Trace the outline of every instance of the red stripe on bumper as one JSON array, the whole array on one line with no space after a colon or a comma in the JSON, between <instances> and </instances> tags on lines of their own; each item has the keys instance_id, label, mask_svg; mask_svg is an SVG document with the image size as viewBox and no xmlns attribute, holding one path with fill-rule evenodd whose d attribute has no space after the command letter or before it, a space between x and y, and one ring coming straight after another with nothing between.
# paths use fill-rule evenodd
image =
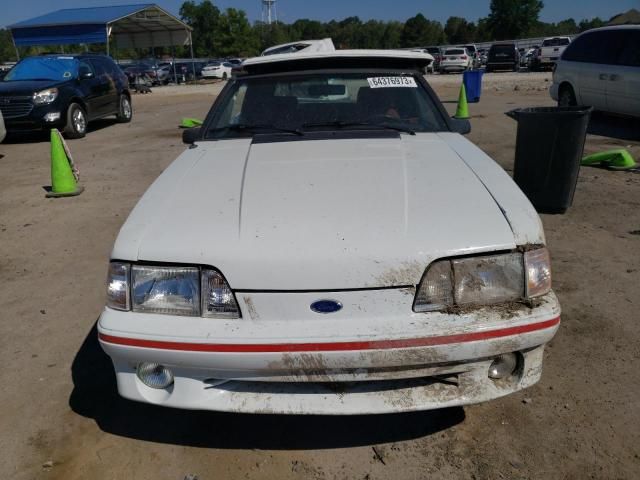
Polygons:
<instances>
[{"instance_id":1,"label":"red stripe on bumper","mask_svg":"<svg viewBox=\"0 0 640 480\"><path fill-rule=\"evenodd\" d=\"M560 323L560 316L547 321L493 330L459 334L406 339L320 343L261 344L218 344L190 343L148 340L112 336L100 333L99 338L102 342L135 347L182 351L205 352L263 353L270 352L299 352L322 351L339 351L389 349L432 346L476 341L499 338L551 328Z\"/></svg>"}]
</instances>

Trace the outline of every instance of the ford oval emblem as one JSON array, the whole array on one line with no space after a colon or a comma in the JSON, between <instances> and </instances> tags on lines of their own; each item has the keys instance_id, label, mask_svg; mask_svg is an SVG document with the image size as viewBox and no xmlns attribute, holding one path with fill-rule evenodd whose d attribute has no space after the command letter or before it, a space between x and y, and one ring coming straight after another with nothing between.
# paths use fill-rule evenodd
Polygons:
<instances>
[{"instance_id":1,"label":"ford oval emblem","mask_svg":"<svg viewBox=\"0 0 640 480\"><path fill-rule=\"evenodd\" d=\"M324 300L319 300L315 302L310 305L311 310L317 313L327 314L336 312L342 309L343 305L339 302L334 300L326 299L322 299Z\"/></svg>"}]
</instances>

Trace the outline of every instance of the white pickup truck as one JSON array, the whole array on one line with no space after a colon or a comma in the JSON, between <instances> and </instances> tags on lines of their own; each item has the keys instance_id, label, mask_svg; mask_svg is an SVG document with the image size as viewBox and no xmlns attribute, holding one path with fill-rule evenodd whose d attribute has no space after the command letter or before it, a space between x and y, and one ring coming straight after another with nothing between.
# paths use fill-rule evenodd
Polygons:
<instances>
[{"instance_id":1,"label":"white pickup truck","mask_svg":"<svg viewBox=\"0 0 640 480\"><path fill-rule=\"evenodd\" d=\"M538 70L552 67L562 54L571 41L570 37L551 37L544 39L542 45L534 54L532 61L532 70Z\"/></svg>"}]
</instances>

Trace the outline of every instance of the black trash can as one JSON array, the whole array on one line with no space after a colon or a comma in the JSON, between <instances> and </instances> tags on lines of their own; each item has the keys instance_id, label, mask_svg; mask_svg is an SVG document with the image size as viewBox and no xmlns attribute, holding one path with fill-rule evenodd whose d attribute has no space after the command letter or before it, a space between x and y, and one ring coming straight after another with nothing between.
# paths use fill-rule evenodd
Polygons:
<instances>
[{"instance_id":1,"label":"black trash can","mask_svg":"<svg viewBox=\"0 0 640 480\"><path fill-rule=\"evenodd\" d=\"M514 180L529 199L539 213L564 213L572 203L582 157L587 128L592 107L576 106L574 107L540 107L516 109L505 113L518 122L514 172Z\"/></svg>"}]
</instances>

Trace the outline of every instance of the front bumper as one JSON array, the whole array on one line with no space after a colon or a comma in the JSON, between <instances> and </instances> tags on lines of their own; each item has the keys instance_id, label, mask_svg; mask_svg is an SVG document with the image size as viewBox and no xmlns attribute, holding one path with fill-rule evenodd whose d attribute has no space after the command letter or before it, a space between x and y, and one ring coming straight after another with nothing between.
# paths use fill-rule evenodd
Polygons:
<instances>
[{"instance_id":1,"label":"front bumper","mask_svg":"<svg viewBox=\"0 0 640 480\"><path fill-rule=\"evenodd\" d=\"M203 71L202 73L202 77L205 78L222 78L223 74L223 71Z\"/></svg>"},{"instance_id":2,"label":"front bumper","mask_svg":"<svg viewBox=\"0 0 640 480\"><path fill-rule=\"evenodd\" d=\"M446 64L441 63L439 66L439 70L444 71L462 71L466 70L469 66L466 64L456 64L444 63Z\"/></svg>"},{"instance_id":3,"label":"front bumper","mask_svg":"<svg viewBox=\"0 0 640 480\"><path fill-rule=\"evenodd\" d=\"M551 98L556 101L560 100L559 99L559 85L556 83L552 83L549 90Z\"/></svg>"},{"instance_id":4,"label":"front bumper","mask_svg":"<svg viewBox=\"0 0 640 480\"><path fill-rule=\"evenodd\" d=\"M26 115L14 116L4 119L7 133L23 133L47 130L54 128L62 129L66 123L66 112L57 106L36 106L30 111ZM46 115L50 113L59 113L59 117L55 120L49 121L45 119Z\"/></svg>"},{"instance_id":5,"label":"front bumper","mask_svg":"<svg viewBox=\"0 0 640 480\"><path fill-rule=\"evenodd\" d=\"M509 394L535 384L540 378L544 346L558 330L560 309L556 299L551 292L536 308L518 307L506 317L504 310L488 308L465 314L430 313L405 315L404 319L385 316L379 318L354 315L352 319L261 320L247 310L261 311L269 294L255 294L238 298L245 318L236 320L216 320L121 312L105 309L98 323L99 339L102 347L113 360L120 395L128 399L179 408L259 413L336 414L387 413L430 409L481 402ZM138 362L156 362L169 367L175 375L174 384L165 390L150 389L137 378L136 369ZM508 380L493 381L486 374L495 355L518 351L519 368ZM389 290L384 293L392 301L395 294L409 296L399 291ZM315 294L290 294L303 297Z\"/></svg>"}]
</instances>

